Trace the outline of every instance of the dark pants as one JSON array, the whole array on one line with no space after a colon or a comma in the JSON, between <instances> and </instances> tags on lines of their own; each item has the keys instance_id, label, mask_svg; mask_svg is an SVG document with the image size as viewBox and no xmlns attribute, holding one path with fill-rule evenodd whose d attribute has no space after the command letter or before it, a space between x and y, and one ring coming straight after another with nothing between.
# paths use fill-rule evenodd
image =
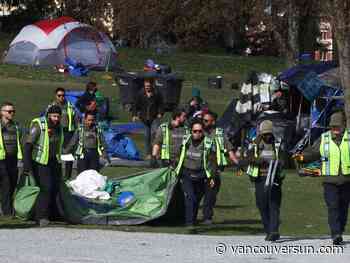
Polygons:
<instances>
[{"instance_id":1,"label":"dark pants","mask_svg":"<svg viewBox=\"0 0 350 263\"><path fill-rule=\"evenodd\" d=\"M204 199L203 204L203 219L206 220L211 220L213 216L213 210L215 206L217 198L218 193L220 189L221 184L221 180L219 175L213 178L215 183L214 187L212 189L209 184L206 184Z\"/></svg>"},{"instance_id":2,"label":"dark pants","mask_svg":"<svg viewBox=\"0 0 350 263\"><path fill-rule=\"evenodd\" d=\"M59 215L56 203L59 191L59 187L61 179L61 166L56 159L50 159L47 165L42 165L34 161L33 168L34 177L38 186L40 187L40 193L36 202L35 212L35 216L36 220L45 219L56 219Z\"/></svg>"},{"instance_id":3,"label":"dark pants","mask_svg":"<svg viewBox=\"0 0 350 263\"><path fill-rule=\"evenodd\" d=\"M153 120L144 120L143 123L145 127L145 135L144 139L145 149L145 153L146 155L150 155L152 150L152 144L154 137L154 135L157 129L160 125L160 119L155 119Z\"/></svg>"},{"instance_id":4,"label":"dark pants","mask_svg":"<svg viewBox=\"0 0 350 263\"><path fill-rule=\"evenodd\" d=\"M271 190L271 194L264 190L265 180L266 182L266 176L259 176L255 181L255 188L256 204L259 210L264 228L265 233L279 233L280 215L280 210L282 194L281 185L280 183L277 185L274 184Z\"/></svg>"},{"instance_id":5,"label":"dark pants","mask_svg":"<svg viewBox=\"0 0 350 263\"><path fill-rule=\"evenodd\" d=\"M15 189L16 189L18 177L17 158L16 156L8 156L5 160L1 160L0 163L0 173L1 199L1 203L2 211L4 215L12 215L13 213L13 197Z\"/></svg>"},{"instance_id":6,"label":"dark pants","mask_svg":"<svg viewBox=\"0 0 350 263\"><path fill-rule=\"evenodd\" d=\"M145 149L145 153L146 155L150 155L151 154L152 136L152 122L150 121L146 121L148 122L144 122L145 130L144 145Z\"/></svg>"},{"instance_id":7,"label":"dark pants","mask_svg":"<svg viewBox=\"0 0 350 263\"><path fill-rule=\"evenodd\" d=\"M66 161L65 164L65 178L70 179L71 177L73 166L73 162L70 161ZM63 147L65 148L67 146L71 139L74 133L75 132L72 132L64 131L64 140Z\"/></svg>"},{"instance_id":8,"label":"dark pants","mask_svg":"<svg viewBox=\"0 0 350 263\"><path fill-rule=\"evenodd\" d=\"M86 170L92 169L98 171L100 170L99 157L99 155L97 149L86 149L88 150L84 150L84 158L82 159L78 159L77 162L77 168L78 174Z\"/></svg>"},{"instance_id":9,"label":"dark pants","mask_svg":"<svg viewBox=\"0 0 350 263\"><path fill-rule=\"evenodd\" d=\"M184 192L185 206L185 224L191 225L195 223L197 218L198 211L200 203L205 191L206 179L205 177L195 179L191 177L189 171L182 171L182 176L180 180L183 192Z\"/></svg>"},{"instance_id":10,"label":"dark pants","mask_svg":"<svg viewBox=\"0 0 350 263\"><path fill-rule=\"evenodd\" d=\"M328 210L328 222L331 232L332 237L339 234L342 235L345 230L347 220L349 204L350 200L350 183L339 185L328 183L324 183L324 197Z\"/></svg>"}]
</instances>

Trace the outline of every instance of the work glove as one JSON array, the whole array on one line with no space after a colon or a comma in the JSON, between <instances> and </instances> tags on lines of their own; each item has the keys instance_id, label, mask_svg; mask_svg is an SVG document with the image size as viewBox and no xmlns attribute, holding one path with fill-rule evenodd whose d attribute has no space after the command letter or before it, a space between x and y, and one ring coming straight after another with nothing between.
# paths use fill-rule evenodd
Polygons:
<instances>
[{"instance_id":1,"label":"work glove","mask_svg":"<svg viewBox=\"0 0 350 263\"><path fill-rule=\"evenodd\" d=\"M235 171L234 169L234 175L240 177L238 176L243 176L245 174L244 170L240 169L236 169Z\"/></svg>"},{"instance_id":2,"label":"work glove","mask_svg":"<svg viewBox=\"0 0 350 263\"><path fill-rule=\"evenodd\" d=\"M23 173L28 174L33 174L33 169L31 160L28 160L24 159L23 164Z\"/></svg>"},{"instance_id":3,"label":"work glove","mask_svg":"<svg viewBox=\"0 0 350 263\"><path fill-rule=\"evenodd\" d=\"M210 188L214 188L215 186L215 182L213 178L210 178L208 182L208 184Z\"/></svg>"},{"instance_id":4,"label":"work glove","mask_svg":"<svg viewBox=\"0 0 350 263\"><path fill-rule=\"evenodd\" d=\"M111 161L108 155L106 153L103 157L104 166L106 167L111 166Z\"/></svg>"},{"instance_id":5,"label":"work glove","mask_svg":"<svg viewBox=\"0 0 350 263\"><path fill-rule=\"evenodd\" d=\"M292 157L295 161L299 162L303 162L304 160L304 156L302 154L298 153L294 154Z\"/></svg>"}]
</instances>

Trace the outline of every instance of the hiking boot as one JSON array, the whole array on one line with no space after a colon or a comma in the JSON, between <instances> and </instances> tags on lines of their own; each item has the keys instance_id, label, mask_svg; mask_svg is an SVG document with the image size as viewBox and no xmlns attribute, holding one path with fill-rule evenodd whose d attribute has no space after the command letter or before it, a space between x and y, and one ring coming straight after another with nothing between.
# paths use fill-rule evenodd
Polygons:
<instances>
[{"instance_id":1,"label":"hiking boot","mask_svg":"<svg viewBox=\"0 0 350 263\"><path fill-rule=\"evenodd\" d=\"M333 238L333 245L342 245L343 241L343 237L340 235L335 235Z\"/></svg>"},{"instance_id":2,"label":"hiking boot","mask_svg":"<svg viewBox=\"0 0 350 263\"><path fill-rule=\"evenodd\" d=\"M280 234L276 232L275 233L271 233L270 236L270 240L268 241L276 241L280 239Z\"/></svg>"},{"instance_id":3,"label":"hiking boot","mask_svg":"<svg viewBox=\"0 0 350 263\"><path fill-rule=\"evenodd\" d=\"M39 227L47 227L50 223L51 222L47 219L40 219L39 222Z\"/></svg>"},{"instance_id":4,"label":"hiking boot","mask_svg":"<svg viewBox=\"0 0 350 263\"><path fill-rule=\"evenodd\" d=\"M212 225L213 223L214 222L210 219L206 219L201 223L204 225Z\"/></svg>"},{"instance_id":5,"label":"hiking boot","mask_svg":"<svg viewBox=\"0 0 350 263\"><path fill-rule=\"evenodd\" d=\"M265 237L265 239L263 240L267 241L271 241L271 235L268 233Z\"/></svg>"}]
</instances>

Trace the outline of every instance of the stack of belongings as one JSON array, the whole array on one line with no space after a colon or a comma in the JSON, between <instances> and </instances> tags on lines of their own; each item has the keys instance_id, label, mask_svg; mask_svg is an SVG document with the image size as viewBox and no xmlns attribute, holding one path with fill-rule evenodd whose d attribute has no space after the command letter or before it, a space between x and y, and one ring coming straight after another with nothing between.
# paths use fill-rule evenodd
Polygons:
<instances>
[{"instance_id":1,"label":"stack of belongings","mask_svg":"<svg viewBox=\"0 0 350 263\"><path fill-rule=\"evenodd\" d=\"M303 164L299 166L298 172L299 176L306 176L317 177L321 176L321 171L320 166L321 168L321 163L318 161L310 163L306 164Z\"/></svg>"}]
</instances>

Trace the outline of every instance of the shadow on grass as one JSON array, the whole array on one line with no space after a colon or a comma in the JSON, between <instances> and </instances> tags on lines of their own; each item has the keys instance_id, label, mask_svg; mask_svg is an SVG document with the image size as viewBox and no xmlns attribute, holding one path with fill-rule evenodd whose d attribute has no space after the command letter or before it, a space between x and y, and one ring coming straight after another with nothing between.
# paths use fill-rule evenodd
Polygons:
<instances>
[{"instance_id":1,"label":"shadow on grass","mask_svg":"<svg viewBox=\"0 0 350 263\"><path fill-rule=\"evenodd\" d=\"M215 209L235 209L247 207L243 205L217 205L216 204Z\"/></svg>"},{"instance_id":2,"label":"shadow on grass","mask_svg":"<svg viewBox=\"0 0 350 263\"><path fill-rule=\"evenodd\" d=\"M38 226L34 223L1 223L0 221L0 230L3 229L20 229L33 228Z\"/></svg>"},{"instance_id":3,"label":"shadow on grass","mask_svg":"<svg viewBox=\"0 0 350 263\"><path fill-rule=\"evenodd\" d=\"M219 224L223 224L225 225L229 224L233 225L240 224L238 225L254 224L261 224L261 221L260 220L250 219L243 219L241 220L225 220L219 223Z\"/></svg>"}]
</instances>

